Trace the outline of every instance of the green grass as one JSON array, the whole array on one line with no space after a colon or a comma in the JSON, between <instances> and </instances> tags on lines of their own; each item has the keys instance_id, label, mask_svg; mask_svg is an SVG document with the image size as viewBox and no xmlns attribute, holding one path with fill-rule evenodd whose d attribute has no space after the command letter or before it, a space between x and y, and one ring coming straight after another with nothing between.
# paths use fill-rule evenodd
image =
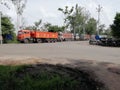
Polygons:
<instances>
[{"instance_id":1,"label":"green grass","mask_svg":"<svg viewBox=\"0 0 120 90\"><path fill-rule=\"evenodd\" d=\"M37 73L27 72L27 70L25 70L27 66L0 66L0 90L77 90L73 88L75 88L75 87L78 83L79 82L75 80L71 80L73 79L69 77L64 77L58 74L54 73L50 73L46 71L41 71L43 72Z\"/></svg>"},{"instance_id":2,"label":"green grass","mask_svg":"<svg viewBox=\"0 0 120 90\"><path fill-rule=\"evenodd\" d=\"M95 78L93 74L91 77L90 73L87 73L78 69L72 68L67 67L58 65L52 65L42 64L40 65L31 65L13 66L0 66L0 90L107 90L109 89L105 89L103 84L99 82L97 82ZM90 78L93 77L94 77L94 78Z\"/></svg>"}]
</instances>

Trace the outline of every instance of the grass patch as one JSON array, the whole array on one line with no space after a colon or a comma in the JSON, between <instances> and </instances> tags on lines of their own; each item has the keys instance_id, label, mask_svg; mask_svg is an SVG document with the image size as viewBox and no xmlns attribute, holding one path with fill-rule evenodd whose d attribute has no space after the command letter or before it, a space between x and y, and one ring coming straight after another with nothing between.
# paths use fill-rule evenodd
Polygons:
<instances>
[{"instance_id":1,"label":"grass patch","mask_svg":"<svg viewBox=\"0 0 120 90\"><path fill-rule=\"evenodd\" d=\"M0 66L0 90L104 90L102 84L97 82L89 78L88 74L82 72L78 70L75 70L73 69L60 66L46 65L37 65L35 66L30 65L26 66Z\"/></svg>"}]
</instances>

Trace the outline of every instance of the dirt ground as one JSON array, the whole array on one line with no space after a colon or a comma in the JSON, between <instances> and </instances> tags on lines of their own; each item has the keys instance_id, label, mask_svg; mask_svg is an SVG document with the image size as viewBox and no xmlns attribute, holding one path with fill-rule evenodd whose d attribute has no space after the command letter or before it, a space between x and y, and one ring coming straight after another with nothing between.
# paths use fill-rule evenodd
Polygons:
<instances>
[{"instance_id":1,"label":"dirt ground","mask_svg":"<svg viewBox=\"0 0 120 90\"><path fill-rule=\"evenodd\" d=\"M1 57L0 60L0 65L17 65L30 64L34 65L43 64L51 64L53 65L60 64L64 66L72 68L76 68L85 72L86 72L90 74L94 74L97 78L95 78L98 81L102 82L108 90L120 90L120 65L118 64L109 63L105 62L98 62L90 60L63 60L65 59L58 61L60 60L53 60L43 59L45 58L41 59L37 58L23 57L22 58L18 57L16 59L14 58L8 57L10 58ZM92 77L94 78L94 76Z\"/></svg>"}]
</instances>

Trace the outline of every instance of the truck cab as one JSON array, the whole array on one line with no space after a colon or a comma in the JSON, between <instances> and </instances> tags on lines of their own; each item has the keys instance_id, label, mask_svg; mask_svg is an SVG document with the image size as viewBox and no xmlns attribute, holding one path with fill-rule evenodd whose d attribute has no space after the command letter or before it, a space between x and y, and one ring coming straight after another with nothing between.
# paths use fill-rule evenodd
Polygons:
<instances>
[{"instance_id":1,"label":"truck cab","mask_svg":"<svg viewBox=\"0 0 120 90\"><path fill-rule=\"evenodd\" d=\"M27 43L27 41L28 43L31 36L31 31L29 30L20 30L19 32L18 30L18 34L17 37L18 41Z\"/></svg>"}]
</instances>

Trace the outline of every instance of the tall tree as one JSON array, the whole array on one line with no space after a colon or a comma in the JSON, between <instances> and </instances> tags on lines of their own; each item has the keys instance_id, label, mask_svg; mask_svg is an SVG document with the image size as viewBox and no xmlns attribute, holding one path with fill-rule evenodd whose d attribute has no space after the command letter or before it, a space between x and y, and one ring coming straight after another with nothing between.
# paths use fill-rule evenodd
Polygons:
<instances>
[{"instance_id":1,"label":"tall tree","mask_svg":"<svg viewBox=\"0 0 120 90\"><path fill-rule=\"evenodd\" d=\"M23 11L25 8L27 0L11 0L13 4L14 4L16 8L17 14L22 15Z\"/></svg>"},{"instance_id":2,"label":"tall tree","mask_svg":"<svg viewBox=\"0 0 120 90\"><path fill-rule=\"evenodd\" d=\"M1 20L2 28L2 34L9 34L14 28L14 26L11 22L9 17L5 16L3 16Z\"/></svg>"},{"instance_id":3,"label":"tall tree","mask_svg":"<svg viewBox=\"0 0 120 90\"><path fill-rule=\"evenodd\" d=\"M76 7L74 12L71 16L70 15L71 19L69 17L69 22L70 20L69 25L71 25L72 28L74 26L76 32L78 33L79 32L79 28L83 28L82 29L84 28L87 21L89 17L87 10L86 12L84 8L79 6L76 4Z\"/></svg>"},{"instance_id":4,"label":"tall tree","mask_svg":"<svg viewBox=\"0 0 120 90\"><path fill-rule=\"evenodd\" d=\"M99 34L101 34L101 35L105 33L105 24L101 24L100 26L99 24Z\"/></svg>"},{"instance_id":5,"label":"tall tree","mask_svg":"<svg viewBox=\"0 0 120 90\"><path fill-rule=\"evenodd\" d=\"M97 22L94 18L90 18L87 23L86 26L86 34L90 34L91 35L96 33L97 23Z\"/></svg>"},{"instance_id":6,"label":"tall tree","mask_svg":"<svg viewBox=\"0 0 120 90\"><path fill-rule=\"evenodd\" d=\"M71 29L71 30L74 34L74 38L76 41L76 33L80 33L78 34L84 33L85 35L85 32L86 24L90 16L89 17L89 12L85 10L86 9L77 5L79 4L76 4L75 9L73 12L73 14L69 15L67 18L68 21L67 24Z\"/></svg>"},{"instance_id":7,"label":"tall tree","mask_svg":"<svg viewBox=\"0 0 120 90\"><path fill-rule=\"evenodd\" d=\"M111 24L112 34L115 38L119 38L120 40L120 13L117 13L114 19L114 21L112 25Z\"/></svg>"},{"instance_id":8,"label":"tall tree","mask_svg":"<svg viewBox=\"0 0 120 90\"><path fill-rule=\"evenodd\" d=\"M68 6L65 6L65 9L59 8L57 9L60 11L65 15L64 22L65 26L64 24L65 29L64 27L65 31L64 29L65 33L68 26L68 22L69 22L68 18L72 13L74 11L74 7L71 7L69 10Z\"/></svg>"},{"instance_id":9,"label":"tall tree","mask_svg":"<svg viewBox=\"0 0 120 90\"><path fill-rule=\"evenodd\" d=\"M22 19L21 19L24 9L25 9L27 0L11 0L14 5L16 9L17 17L17 30L19 30L21 26L21 23Z\"/></svg>"},{"instance_id":10,"label":"tall tree","mask_svg":"<svg viewBox=\"0 0 120 90\"><path fill-rule=\"evenodd\" d=\"M14 29L15 31L14 26L11 21L9 17L5 16L2 16L1 22L2 26L2 29L3 41L7 43L9 40L15 40L16 37L15 36Z\"/></svg>"}]
</instances>

